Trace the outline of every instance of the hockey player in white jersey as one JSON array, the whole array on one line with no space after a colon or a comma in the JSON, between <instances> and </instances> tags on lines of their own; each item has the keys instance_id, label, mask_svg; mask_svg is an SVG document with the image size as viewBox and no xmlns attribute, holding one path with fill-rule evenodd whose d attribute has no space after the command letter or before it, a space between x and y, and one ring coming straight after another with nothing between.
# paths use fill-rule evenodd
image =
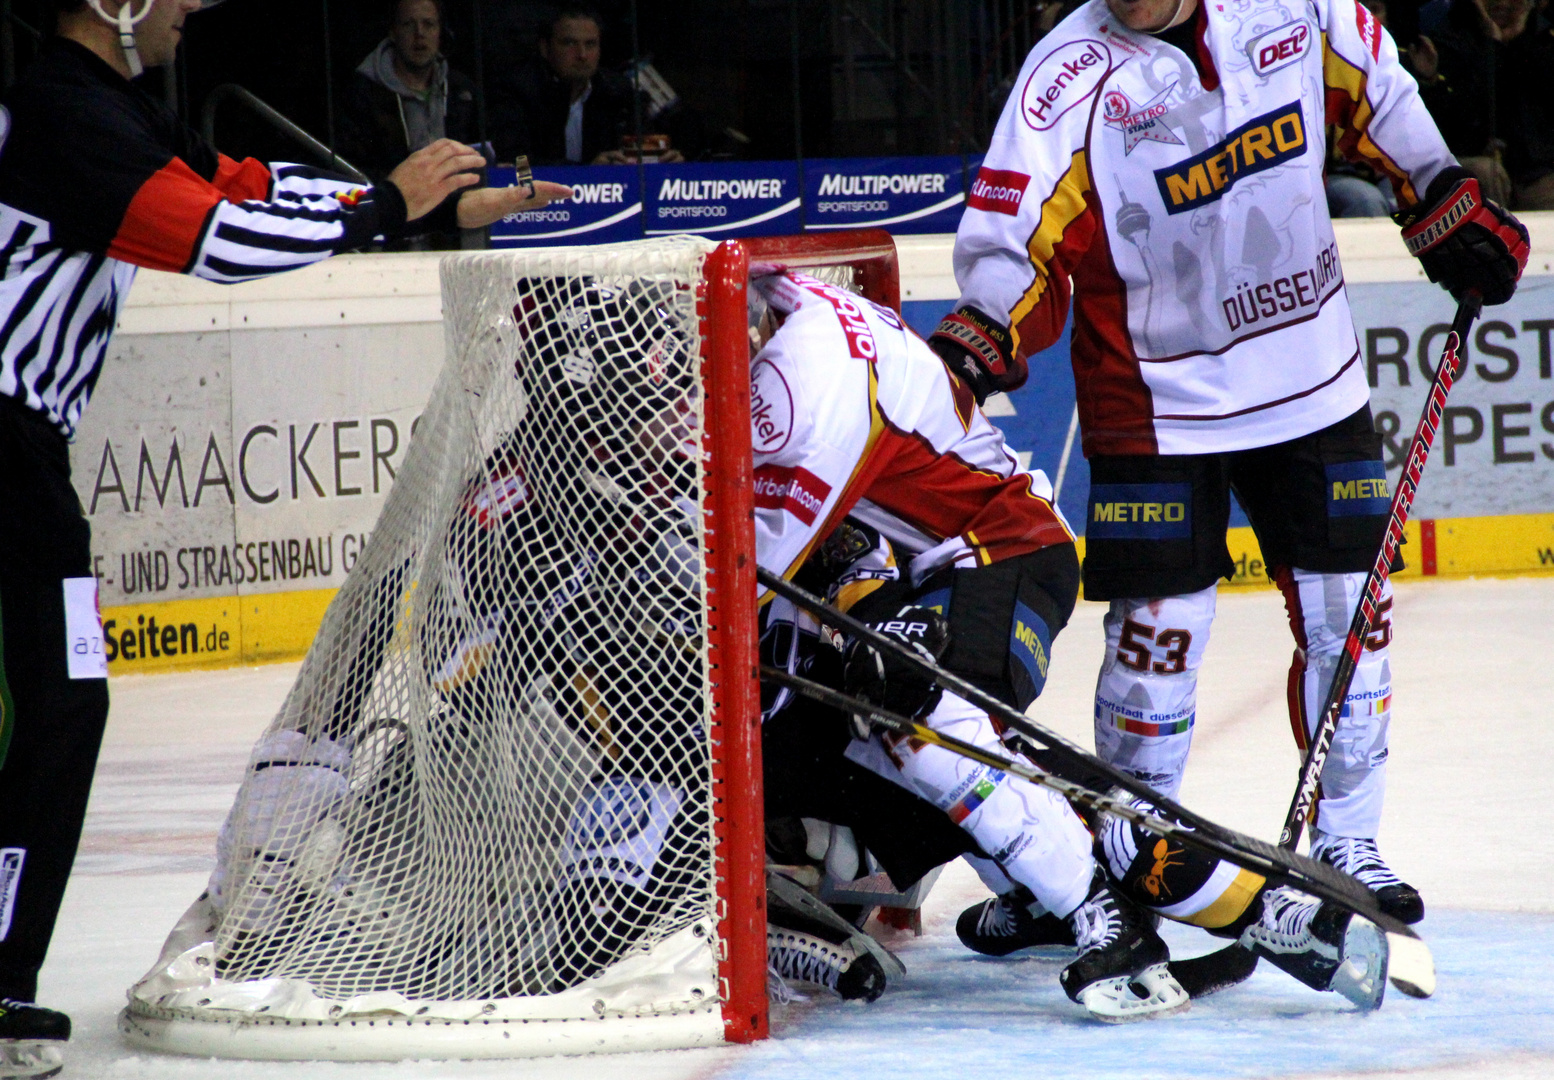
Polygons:
<instances>
[{"instance_id":1,"label":"hockey player in white jersey","mask_svg":"<svg viewBox=\"0 0 1554 1080\"><path fill-rule=\"evenodd\" d=\"M858 616L877 623L1023 709L1044 684L1052 640L1068 619L1078 586L1071 532L1053 506L1045 476L1023 472L968 390L892 311L804 275L779 273L755 279L752 285L782 324L751 363L757 562L768 570L791 578L848 516L877 531L909 564L859 582L846 599ZM1060 979L1069 996L1103 1018L1139 1018L1186 1007L1187 997L1165 970L1168 950L1137 907L1112 891L1091 855L1091 836L1068 803L1049 791L932 746L876 738L849 744L846 756L936 805L994 858L987 872L1017 881L1073 928L1081 952ZM991 748L1001 737L987 713L890 668L873 655L854 655L848 685L885 694L892 705L949 734ZM763 591L764 619L774 618L774 596Z\"/></svg>"},{"instance_id":2,"label":"hockey player in white jersey","mask_svg":"<svg viewBox=\"0 0 1554 1080\"><path fill-rule=\"evenodd\" d=\"M1323 187L1324 129L1333 125L1339 150L1387 175L1397 191L1405 240L1430 277L1459 297L1476 290L1490 305L1510 298L1528 254L1526 230L1453 161L1383 28L1356 0L1091 0L1065 20L1028 56L969 197L953 257L961 299L929 341L983 396L1023 385L1028 357L1056 341L1073 303L1072 359L1083 448L1091 467L1084 574L1086 598L1111 602L1094 712L1097 752L1169 796L1180 787L1194 722L1197 674L1214 614L1216 579L1233 573L1225 538L1232 489L1248 513L1272 576L1284 593L1296 646L1288 686L1292 727L1302 749L1313 727L1389 510L1386 479ZM1389 591L1358 668L1323 776L1311 854L1361 878L1388 913L1411 923L1423 918L1423 900L1384 863L1377 849L1391 706Z\"/></svg>"}]
</instances>

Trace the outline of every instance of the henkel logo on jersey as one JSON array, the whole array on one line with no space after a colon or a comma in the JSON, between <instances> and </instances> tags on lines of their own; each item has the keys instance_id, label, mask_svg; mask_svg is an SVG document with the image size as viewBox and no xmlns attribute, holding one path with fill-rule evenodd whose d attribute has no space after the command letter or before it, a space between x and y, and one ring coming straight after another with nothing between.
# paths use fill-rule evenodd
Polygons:
<instances>
[{"instance_id":1,"label":"henkel logo on jersey","mask_svg":"<svg viewBox=\"0 0 1554 1080\"><path fill-rule=\"evenodd\" d=\"M1021 114L1026 123L1036 131L1050 130L1065 113L1094 93L1110 69L1110 52L1106 45L1096 40L1085 39L1063 44L1039 62L1025 83L1021 97Z\"/></svg>"},{"instance_id":2,"label":"henkel logo on jersey","mask_svg":"<svg viewBox=\"0 0 1554 1080\"><path fill-rule=\"evenodd\" d=\"M1023 196L1030 181L1030 176L1016 171L999 170L982 167L972 185L967 201L968 207L980 210L1014 216L1018 215Z\"/></svg>"},{"instance_id":3,"label":"henkel logo on jersey","mask_svg":"<svg viewBox=\"0 0 1554 1080\"><path fill-rule=\"evenodd\" d=\"M1295 63L1308 52L1311 40L1310 25L1304 22L1291 22L1282 25L1252 40L1246 47L1246 52L1257 74L1266 75Z\"/></svg>"},{"instance_id":4,"label":"henkel logo on jersey","mask_svg":"<svg viewBox=\"0 0 1554 1080\"><path fill-rule=\"evenodd\" d=\"M793 407L790 389L780 371L769 360L761 360L751 368L751 404L752 448L755 453L774 453L784 448L792 436Z\"/></svg>"},{"instance_id":5,"label":"henkel logo on jersey","mask_svg":"<svg viewBox=\"0 0 1554 1080\"><path fill-rule=\"evenodd\" d=\"M1361 3L1356 2L1355 6L1356 12L1356 25L1362 42L1368 49L1374 59L1379 59L1379 53L1381 42L1381 27L1376 17Z\"/></svg>"},{"instance_id":6,"label":"henkel logo on jersey","mask_svg":"<svg viewBox=\"0 0 1554 1080\"><path fill-rule=\"evenodd\" d=\"M831 492L831 486L801 467L785 467L765 464L754 471L754 504L757 508L781 510L790 513L807 527L813 525Z\"/></svg>"}]
</instances>

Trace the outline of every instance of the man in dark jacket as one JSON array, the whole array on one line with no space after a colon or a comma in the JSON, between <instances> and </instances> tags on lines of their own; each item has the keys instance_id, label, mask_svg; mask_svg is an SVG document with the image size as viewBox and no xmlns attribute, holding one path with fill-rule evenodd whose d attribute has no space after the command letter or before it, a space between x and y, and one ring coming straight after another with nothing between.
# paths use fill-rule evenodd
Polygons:
<instances>
[{"instance_id":1,"label":"man in dark jacket","mask_svg":"<svg viewBox=\"0 0 1554 1080\"><path fill-rule=\"evenodd\" d=\"M388 36L357 67L341 109L337 144L340 155L376 180L383 178L410 153L445 137L474 146L479 140L474 82L448 64L441 52L443 19L440 0L397 0Z\"/></svg>"},{"instance_id":2,"label":"man in dark jacket","mask_svg":"<svg viewBox=\"0 0 1554 1080\"><path fill-rule=\"evenodd\" d=\"M510 142L537 164L621 164L633 160L623 151L623 137L634 128L632 84L625 76L600 70L601 24L598 12L585 6L562 5L538 42L539 61L518 68L496 93L492 128L501 158ZM657 158L667 162L684 160L676 150Z\"/></svg>"}]
</instances>

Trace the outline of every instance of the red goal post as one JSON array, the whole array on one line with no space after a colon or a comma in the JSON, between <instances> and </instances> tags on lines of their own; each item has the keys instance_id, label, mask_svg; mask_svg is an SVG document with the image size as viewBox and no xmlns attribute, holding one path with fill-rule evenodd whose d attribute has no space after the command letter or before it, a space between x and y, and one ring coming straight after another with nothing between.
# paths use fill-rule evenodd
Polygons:
<instances>
[{"instance_id":1,"label":"red goal post","mask_svg":"<svg viewBox=\"0 0 1554 1080\"><path fill-rule=\"evenodd\" d=\"M883 229L730 241L711 252L705 265L705 354L709 400L707 449L720 463L710 471L709 506L717 543L708 553L714 592L723 593L707 635L712 669L719 673L712 739L723 747L714 764L717 854L724 868L718 879L722 916L720 936L726 947L719 969L727 988L723 1009L726 1040L744 1043L767 1037L765 881L765 851L756 618L755 540L753 522L753 473L749 418L750 403L747 289L752 270L853 267L853 287L866 297L900 312L899 270L894 240Z\"/></svg>"}]
</instances>

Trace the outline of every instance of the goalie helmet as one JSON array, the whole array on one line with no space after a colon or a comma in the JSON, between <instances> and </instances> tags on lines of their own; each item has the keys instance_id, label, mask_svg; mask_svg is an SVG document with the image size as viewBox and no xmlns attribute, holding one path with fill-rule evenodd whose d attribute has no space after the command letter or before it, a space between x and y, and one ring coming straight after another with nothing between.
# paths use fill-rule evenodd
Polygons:
<instances>
[{"instance_id":1,"label":"goalie helmet","mask_svg":"<svg viewBox=\"0 0 1554 1080\"><path fill-rule=\"evenodd\" d=\"M668 303L673 299L652 288L621 289L589 279L569 280L544 279L518 282L521 299L513 311L522 338L516 373L527 399L521 438L532 448L545 447L553 474L581 478L608 496L636 500L644 496L674 498L689 494L695 476L692 462L699 453L696 372L689 345Z\"/></svg>"}]
</instances>

